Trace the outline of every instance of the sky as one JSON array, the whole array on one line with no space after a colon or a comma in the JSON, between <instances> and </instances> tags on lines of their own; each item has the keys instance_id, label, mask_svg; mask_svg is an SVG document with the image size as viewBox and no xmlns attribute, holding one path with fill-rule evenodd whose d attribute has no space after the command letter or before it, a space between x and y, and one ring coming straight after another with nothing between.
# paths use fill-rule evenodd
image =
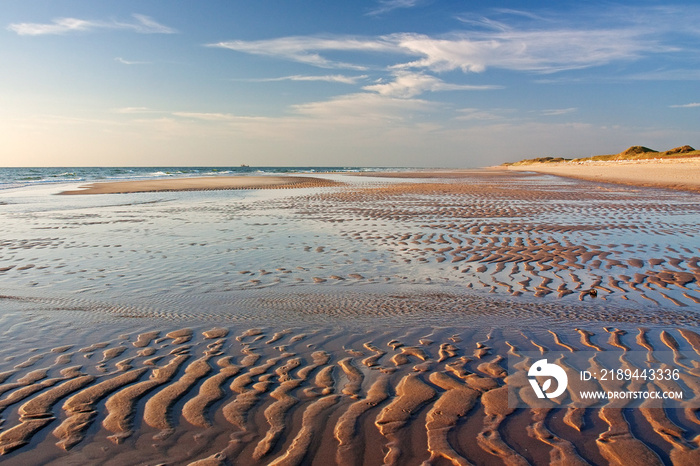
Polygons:
<instances>
[{"instance_id":1,"label":"sky","mask_svg":"<svg viewBox=\"0 0 700 466\"><path fill-rule=\"evenodd\" d=\"M149 0L2 0L0 22L0 166L335 166L478 167L543 156L580 157L621 152L633 144L663 150L687 144L700 149L700 5L695 1L636 1L360 0L346 2L322 0Z\"/></svg>"}]
</instances>

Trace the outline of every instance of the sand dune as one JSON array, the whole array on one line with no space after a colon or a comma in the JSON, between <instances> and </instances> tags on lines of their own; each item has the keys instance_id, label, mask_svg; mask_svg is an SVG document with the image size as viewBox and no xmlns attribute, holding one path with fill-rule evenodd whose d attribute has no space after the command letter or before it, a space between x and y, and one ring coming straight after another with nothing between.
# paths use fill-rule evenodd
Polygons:
<instances>
[{"instance_id":1,"label":"sand dune","mask_svg":"<svg viewBox=\"0 0 700 466\"><path fill-rule=\"evenodd\" d=\"M655 187L700 192L700 157L674 160L661 159L618 161L594 161L577 163L571 162L543 163L537 163L507 167L508 170L519 171L530 171L580 179L609 183L617 183L638 186Z\"/></svg>"}]
</instances>

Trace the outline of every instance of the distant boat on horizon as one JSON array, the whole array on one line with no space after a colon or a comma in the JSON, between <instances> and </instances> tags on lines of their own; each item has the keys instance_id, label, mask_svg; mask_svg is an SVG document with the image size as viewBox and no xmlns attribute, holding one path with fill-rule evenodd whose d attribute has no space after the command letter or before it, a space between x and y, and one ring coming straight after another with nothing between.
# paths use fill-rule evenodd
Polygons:
<instances>
[{"instance_id":1,"label":"distant boat on horizon","mask_svg":"<svg viewBox=\"0 0 700 466\"><path fill-rule=\"evenodd\" d=\"M243 168L249 168L249 165L245 164L241 164L240 167Z\"/></svg>"}]
</instances>

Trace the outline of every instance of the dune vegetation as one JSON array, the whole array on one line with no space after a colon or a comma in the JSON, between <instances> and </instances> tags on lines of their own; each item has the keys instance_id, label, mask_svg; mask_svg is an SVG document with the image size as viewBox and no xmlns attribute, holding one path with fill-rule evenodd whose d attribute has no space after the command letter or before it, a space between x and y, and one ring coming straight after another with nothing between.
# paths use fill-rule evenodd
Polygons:
<instances>
[{"instance_id":1,"label":"dune vegetation","mask_svg":"<svg viewBox=\"0 0 700 466\"><path fill-rule=\"evenodd\" d=\"M700 157L700 150L696 150L689 145L685 145L661 152L642 146L632 146L626 150L617 154L601 155L596 156L570 159L561 157L543 157L527 159L512 163L505 163L502 165L509 166L527 165L537 163L550 163L569 162L576 163L580 162L603 161L638 160L651 159L673 159L693 157Z\"/></svg>"}]
</instances>

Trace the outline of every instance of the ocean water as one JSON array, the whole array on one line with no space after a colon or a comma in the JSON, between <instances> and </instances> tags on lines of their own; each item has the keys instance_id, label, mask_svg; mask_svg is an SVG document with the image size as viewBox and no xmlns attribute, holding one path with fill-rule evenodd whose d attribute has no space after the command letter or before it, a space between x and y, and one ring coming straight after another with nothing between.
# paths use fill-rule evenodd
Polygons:
<instances>
[{"instance_id":1,"label":"ocean water","mask_svg":"<svg viewBox=\"0 0 700 466\"><path fill-rule=\"evenodd\" d=\"M238 167L22 167L0 168L0 189L5 189L36 185L60 183L154 179L174 177L226 176L243 175L266 175L300 173L338 172L395 171L400 169L394 168L343 167L258 167L240 166Z\"/></svg>"}]
</instances>

